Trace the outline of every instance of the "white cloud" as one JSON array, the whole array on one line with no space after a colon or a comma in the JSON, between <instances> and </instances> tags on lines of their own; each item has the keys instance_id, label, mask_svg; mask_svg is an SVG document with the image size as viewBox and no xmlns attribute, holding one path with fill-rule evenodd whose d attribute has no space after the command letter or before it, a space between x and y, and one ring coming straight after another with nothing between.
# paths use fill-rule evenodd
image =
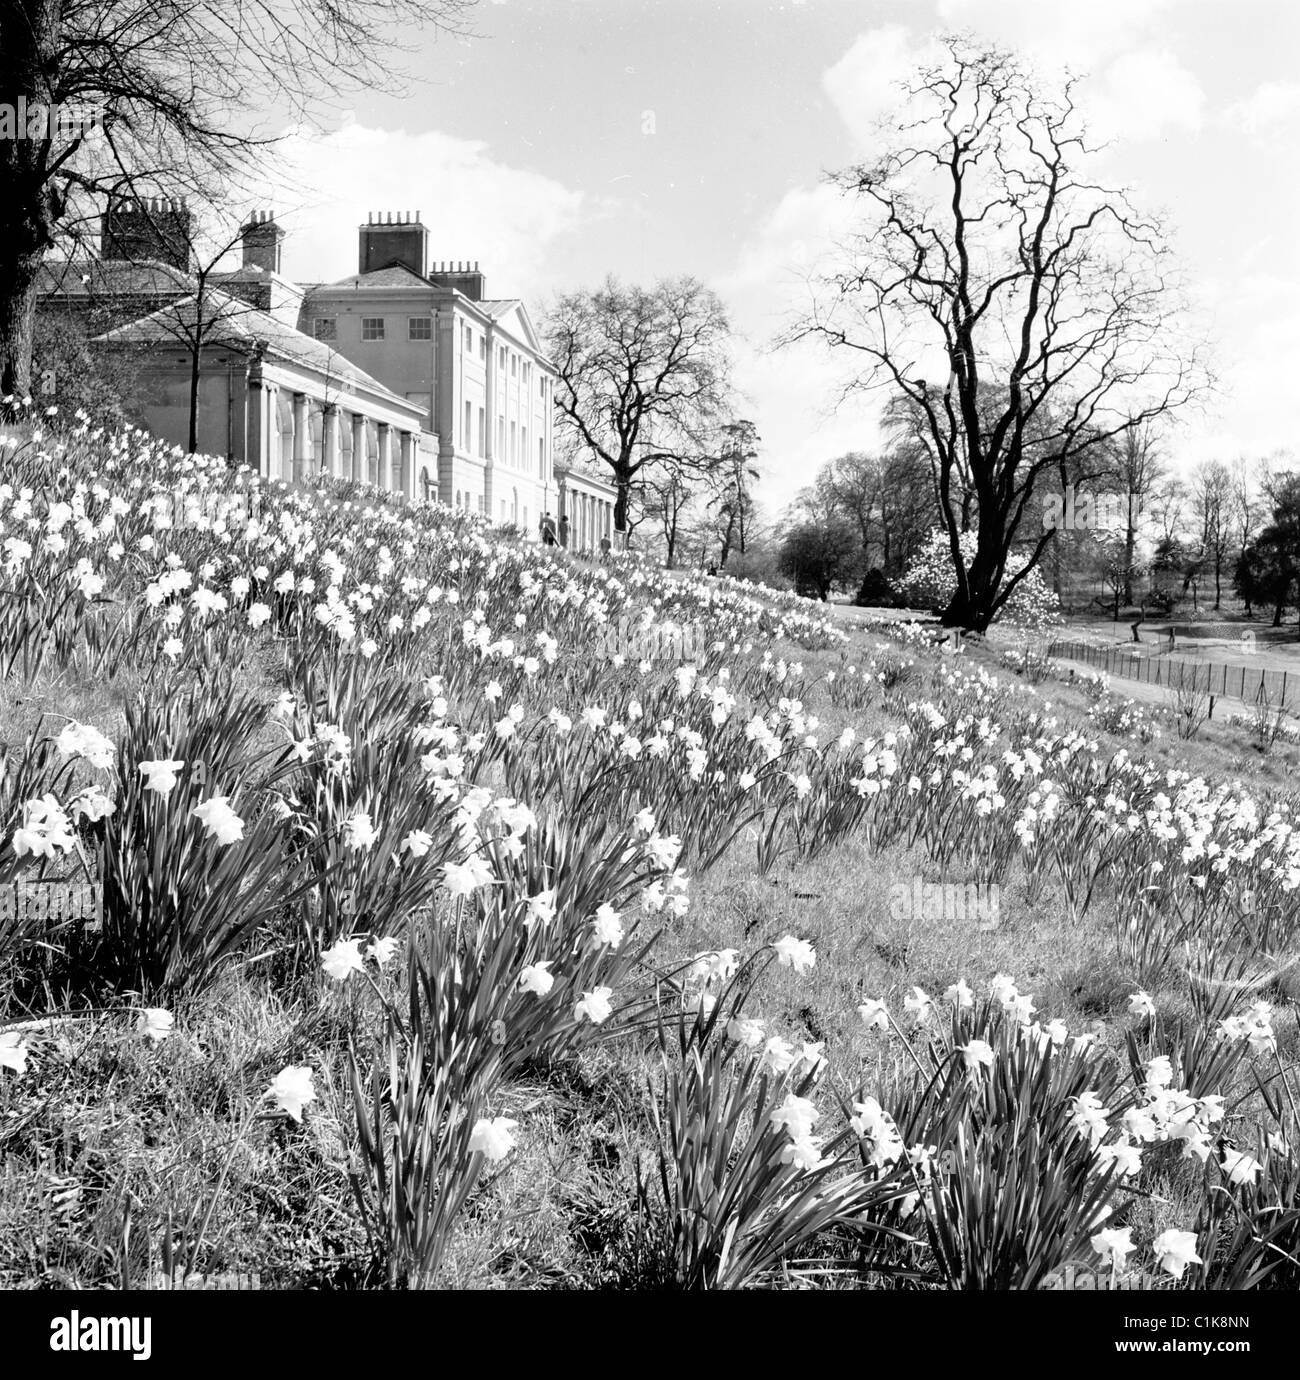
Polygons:
<instances>
[{"instance_id":1,"label":"white cloud","mask_svg":"<svg viewBox=\"0 0 1300 1380\"><path fill-rule=\"evenodd\" d=\"M1232 105L1224 114L1224 121L1231 127L1256 136L1268 133L1290 123L1300 112L1300 84L1292 82L1266 82L1260 86L1247 98Z\"/></svg>"},{"instance_id":2,"label":"white cloud","mask_svg":"<svg viewBox=\"0 0 1300 1380\"><path fill-rule=\"evenodd\" d=\"M741 247L734 268L716 284L719 291L732 295L756 289L768 295L768 306L777 306L777 300L806 299L805 284L825 268L828 253L851 224L855 213L854 200L826 181L811 187L795 187L768 213Z\"/></svg>"},{"instance_id":3,"label":"white cloud","mask_svg":"<svg viewBox=\"0 0 1300 1380\"><path fill-rule=\"evenodd\" d=\"M430 258L479 260L493 295L535 297L548 288L547 263L553 243L601 212L593 199L545 176L494 161L485 142L457 138L435 131L375 130L354 122L324 136L303 130L291 132L278 149L284 179L261 192L287 230L283 261L287 277L308 281L331 281L356 271L357 228L371 211L419 210L430 231Z\"/></svg>"},{"instance_id":4,"label":"white cloud","mask_svg":"<svg viewBox=\"0 0 1300 1380\"><path fill-rule=\"evenodd\" d=\"M1149 34L1161 13L1173 7L1174 0L1088 0L1084 3L1043 4L1041 0L938 0L940 22L952 30L968 29L1027 53L1048 66L1068 66L1077 73L1095 69L1108 58L1130 50L1135 43Z\"/></svg>"},{"instance_id":5,"label":"white cloud","mask_svg":"<svg viewBox=\"0 0 1300 1380\"><path fill-rule=\"evenodd\" d=\"M1145 48L1122 54L1097 76L1083 84L1081 103L1092 139L1134 141L1154 139L1173 129L1196 130L1201 123L1206 98L1198 81L1170 51Z\"/></svg>"},{"instance_id":6,"label":"white cloud","mask_svg":"<svg viewBox=\"0 0 1300 1380\"><path fill-rule=\"evenodd\" d=\"M917 68L938 58L940 51L936 41L916 38L904 25L887 25L862 33L841 59L823 74L823 86L837 112L856 139L863 143L869 142L879 120L901 104L904 98L900 84L913 76Z\"/></svg>"}]
</instances>

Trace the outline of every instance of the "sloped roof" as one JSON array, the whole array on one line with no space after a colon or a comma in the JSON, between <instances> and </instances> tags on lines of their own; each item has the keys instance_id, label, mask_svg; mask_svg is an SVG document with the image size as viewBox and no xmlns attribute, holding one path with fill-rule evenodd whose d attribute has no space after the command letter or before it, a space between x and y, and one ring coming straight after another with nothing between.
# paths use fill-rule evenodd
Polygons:
<instances>
[{"instance_id":1,"label":"sloped roof","mask_svg":"<svg viewBox=\"0 0 1300 1380\"><path fill-rule=\"evenodd\" d=\"M299 295L306 291L306 286L285 277L281 274L257 265L243 265L237 269L215 272L211 276L211 281L221 283L269 282L292 290Z\"/></svg>"},{"instance_id":2,"label":"sloped roof","mask_svg":"<svg viewBox=\"0 0 1300 1380\"><path fill-rule=\"evenodd\" d=\"M394 263L384 268L352 275L342 280L317 286L329 288L355 288L365 286L387 287L392 286L417 286L427 288L435 288L436 286L403 264Z\"/></svg>"},{"instance_id":3,"label":"sloped roof","mask_svg":"<svg viewBox=\"0 0 1300 1380\"><path fill-rule=\"evenodd\" d=\"M212 293L209 298L210 323L204 328L205 343L249 354L257 344L265 343L268 358L279 358L349 382L409 407L413 405L371 377L323 341L317 340L269 314L224 293ZM198 318L196 295L190 295L139 319L95 337L95 343L143 345L183 343L186 330L193 331Z\"/></svg>"},{"instance_id":4,"label":"sloped roof","mask_svg":"<svg viewBox=\"0 0 1300 1380\"><path fill-rule=\"evenodd\" d=\"M523 305L521 299L483 299L476 304L482 311L495 321L509 314L512 309Z\"/></svg>"},{"instance_id":5,"label":"sloped roof","mask_svg":"<svg viewBox=\"0 0 1300 1380\"><path fill-rule=\"evenodd\" d=\"M82 298L137 295L144 296L193 293L198 285L190 275L172 266L156 261L104 260L96 258L46 260L41 264L37 281L37 295L55 295Z\"/></svg>"}]
</instances>

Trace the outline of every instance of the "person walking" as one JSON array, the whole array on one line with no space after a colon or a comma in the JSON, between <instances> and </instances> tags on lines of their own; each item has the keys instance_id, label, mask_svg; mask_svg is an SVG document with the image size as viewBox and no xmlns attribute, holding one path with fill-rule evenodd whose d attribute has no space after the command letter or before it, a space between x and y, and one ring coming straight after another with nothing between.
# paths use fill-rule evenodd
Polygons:
<instances>
[{"instance_id":1,"label":"person walking","mask_svg":"<svg viewBox=\"0 0 1300 1380\"><path fill-rule=\"evenodd\" d=\"M560 517L558 530L559 544L562 548L567 548L569 544L570 526L570 520L567 513L563 513Z\"/></svg>"},{"instance_id":2,"label":"person walking","mask_svg":"<svg viewBox=\"0 0 1300 1380\"><path fill-rule=\"evenodd\" d=\"M551 547L557 545L555 523L548 510L544 515L542 521L542 538L544 545Z\"/></svg>"}]
</instances>

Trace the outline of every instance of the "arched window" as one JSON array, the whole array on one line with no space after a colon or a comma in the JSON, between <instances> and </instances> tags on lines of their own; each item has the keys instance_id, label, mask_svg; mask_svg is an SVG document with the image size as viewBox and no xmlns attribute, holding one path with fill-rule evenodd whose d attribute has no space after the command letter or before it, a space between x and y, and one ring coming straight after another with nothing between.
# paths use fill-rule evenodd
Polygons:
<instances>
[{"instance_id":1,"label":"arched window","mask_svg":"<svg viewBox=\"0 0 1300 1380\"><path fill-rule=\"evenodd\" d=\"M457 489L455 497L455 507L459 510L462 506L462 492Z\"/></svg>"}]
</instances>

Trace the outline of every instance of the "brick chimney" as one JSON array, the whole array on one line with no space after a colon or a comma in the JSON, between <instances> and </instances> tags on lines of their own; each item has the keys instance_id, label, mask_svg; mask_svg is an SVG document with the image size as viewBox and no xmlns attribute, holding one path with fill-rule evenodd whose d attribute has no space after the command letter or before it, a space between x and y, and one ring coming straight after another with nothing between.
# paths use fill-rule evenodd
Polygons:
<instances>
[{"instance_id":1,"label":"brick chimney","mask_svg":"<svg viewBox=\"0 0 1300 1380\"><path fill-rule=\"evenodd\" d=\"M370 212L367 223L359 227L359 273L365 274L397 264L401 264L420 277L424 277L427 257L428 229L420 222L420 212Z\"/></svg>"},{"instance_id":2,"label":"brick chimney","mask_svg":"<svg viewBox=\"0 0 1300 1380\"><path fill-rule=\"evenodd\" d=\"M277 274L281 273L281 247L286 234L275 221L272 210L254 212L241 230L242 263L245 268L254 268Z\"/></svg>"},{"instance_id":3,"label":"brick chimney","mask_svg":"<svg viewBox=\"0 0 1300 1380\"><path fill-rule=\"evenodd\" d=\"M477 261L435 263L430 266L428 275L431 281L442 287L454 288L473 301L483 301L485 294L485 280Z\"/></svg>"},{"instance_id":4,"label":"brick chimney","mask_svg":"<svg viewBox=\"0 0 1300 1380\"><path fill-rule=\"evenodd\" d=\"M190 236L193 217L185 202L161 198L127 198L111 202L102 218L101 257L106 260L157 261L187 272L191 270Z\"/></svg>"}]
</instances>

